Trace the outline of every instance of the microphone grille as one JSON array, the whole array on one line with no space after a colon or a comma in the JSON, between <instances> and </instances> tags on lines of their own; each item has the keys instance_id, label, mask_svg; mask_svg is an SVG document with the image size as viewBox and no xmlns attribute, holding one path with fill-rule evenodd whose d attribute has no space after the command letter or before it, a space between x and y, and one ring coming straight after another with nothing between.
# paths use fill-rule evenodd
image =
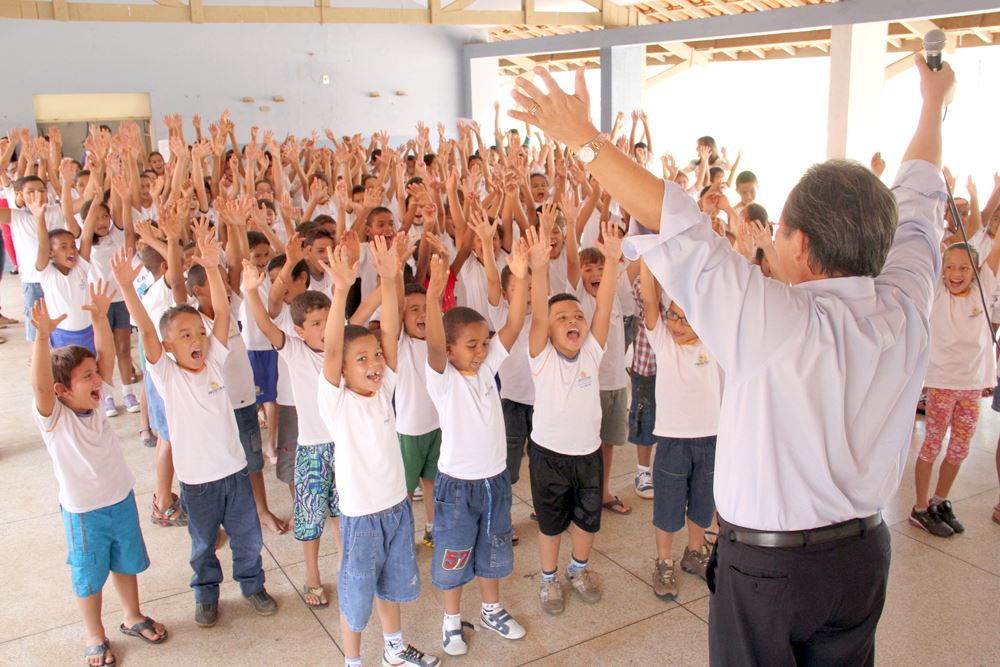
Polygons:
<instances>
[{"instance_id":1,"label":"microphone grille","mask_svg":"<svg viewBox=\"0 0 1000 667\"><path fill-rule=\"evenodd\" d=\"M923 42L925 52L935 52L940 53L944 48L946 44L946 35L944 31L939 29L935 29L926 33Z\"/></svg>"}]
</instances>

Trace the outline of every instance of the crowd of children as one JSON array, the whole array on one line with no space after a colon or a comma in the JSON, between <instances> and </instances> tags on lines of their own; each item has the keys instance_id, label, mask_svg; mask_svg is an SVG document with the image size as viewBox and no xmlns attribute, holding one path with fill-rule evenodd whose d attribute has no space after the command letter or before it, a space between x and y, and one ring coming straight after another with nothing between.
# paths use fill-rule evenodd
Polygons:
<instances>
[{"instance_id":1,"label":"crowd of children","mask_svg":"<svg viewBox=\"0 0 1000 667\"><path fill-rule=\"evenodd\" d=\"M512 641L529 633L511 611L525 602L501 601L500 581L512 573L518 535L510 517L513 494L527 452L531 498L538 531L539 604L549 614L563 613L566 589L587 603L600 602L603 586L588 562L604 513L629 514L631 507L608 487L614 452L636 445L635 496L652 500L652 591L666 601L678 597L679 569L705 579L714 520L713 474L724 370L642 262L624 261L620 247L631 216L605 193L572 152L538 135L496 129L487 143L477 123L461 123L453 139L439 123L436 149L425 124L403 145L392 147L387 133L283 139L253 127L241 145L228 112L204 130L198 118L188 138L180 116L168 116L170 157L147 151L136 124L90 128L83 163L64 157L58 130L39 138L17 128L0 141L0 175L9 207L0 209L0 223L10 227L23 287L26 335L32 342L33 411L58 479L74 589L84 620L88 665L111 665L116 659L101 622L101 592L110 575L121 599L124 633L156 644L168 638L167 628L140 613L137 574L149 566L129 470L109 419L119 414L112 380L117 367L125 410L142 413L141 443L155 449L156 488L149 511L154 527L187 526L197 626L216 624L223 571L216 553L228 538L235 580L254 611L265 616L279 611L264 585L262 530L292 534L303 546L306 571L300 597L309 608L338 603L346 666L361 665L361 634L375 609L384 637L383 665L437 665L440 659L403 641L399 604L420 596L413 502L423 499L423 545L432 550L430 583L443 591L441 650L453 657L471 650L460 610L463 588L475 579L481 599L479 626ZM970 179L968 200L957 199L968 244L954 221L933 306L925 440L917 462L913 524L942 537L964 530L947 497L976 427L980 399L995 382L995 357L978 287L999 321L1000 180L982 209ZM768 212L756 201L757 179L707 136L696 140L697 158L681 169L670 154L661 159L662 177L679 184L698 201L708 223L769 278L783 279ZM636 111L628 137L620 114L610 139L645 167L654 163L646 115ZM326 587L318 553L328 517L341 555L336 587ZM270 465L293 497L291 518L272 514L265 489ZM932 466L949 426L952 433L933 497L929 495ZM675 564L672 537L686 526L687 545ZM560 542L567 529L572 551L560 575ZM132 328L139 330L137 364L132 351ZM877 153L871 166L879 175L885 164Z\"/></svg>"}]
</instances>

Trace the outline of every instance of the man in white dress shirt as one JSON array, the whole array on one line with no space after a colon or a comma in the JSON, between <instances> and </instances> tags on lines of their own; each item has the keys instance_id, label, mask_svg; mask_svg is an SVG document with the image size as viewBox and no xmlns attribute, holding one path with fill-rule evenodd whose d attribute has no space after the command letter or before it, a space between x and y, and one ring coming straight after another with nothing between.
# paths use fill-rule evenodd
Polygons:
<instances>
[{"instance_id":1,"label":"man in white dress shirt","mask_svg":"<svg viewBox=\"0 0 1000 667\"><path fill-rule=\"evenodd\" d=\"M917 55L923 101L918 126L891 192L876 176L856 163L833 161L811 167L788 197L775 243L789 285L766 278L711 230L709 221L678 186L656 179L606 141L589 121L589 99L580 70L574 96L564 93L544 69L536 68L549 93L520 78L514 96L524 111L510 113L573 148L599 182L638 221L624 245L627 256L643 258L664 289L679 305L727 374L716 456L715 494L720 520L720 536L710 564L710 653L712 665L873 665L874 635L884 602L890 555L890 537L880 512L897 488L904 470L916 404L928 359L928 320L934 281L939 270L945 191L940 175L942 113L955 85L950 66L933 73Z\"/></svg>"}]
</instances>

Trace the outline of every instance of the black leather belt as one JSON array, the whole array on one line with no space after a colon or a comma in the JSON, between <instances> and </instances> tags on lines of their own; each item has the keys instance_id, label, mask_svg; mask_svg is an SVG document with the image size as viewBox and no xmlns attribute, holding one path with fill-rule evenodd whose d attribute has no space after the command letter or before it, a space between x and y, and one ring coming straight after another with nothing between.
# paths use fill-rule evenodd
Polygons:
<instances>
[{"instance_id":1,"label":"black leather belt","mask_svg":"<svg viewBox=\"0 0 1000 667\"><path fill-rule=\"evenodd\" d=\"M790 548L821 544L847 538L860 536L881 524L883 520L880 512L868 517L850 520L840 523L807 530L774 532L760 531L738 527L720 519L719 539L760 547Z\"/></svg>"}]
</instances>

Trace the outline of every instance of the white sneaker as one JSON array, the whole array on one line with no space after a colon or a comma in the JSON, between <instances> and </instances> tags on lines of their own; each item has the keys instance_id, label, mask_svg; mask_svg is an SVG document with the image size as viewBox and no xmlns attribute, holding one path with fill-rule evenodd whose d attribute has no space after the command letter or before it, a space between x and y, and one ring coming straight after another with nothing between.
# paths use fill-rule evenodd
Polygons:
<instances>
[{"instance_id":1,"label":"white sneaker","mask_svg":"<svg viewBox=\"0 0 1000 667\"><path fill-rule=\"evenodd\" d=\"M104 409L107 417L115 417L119 415L119 412L114 402L114 396L109 395L104 398Z\"/></svg>"},{"instance_id":2,"label":"white sneaker","mask_svg":"<svg viewBox=\"0 0 1000 667\"><path fill-rule=\"evenodd\" d=\"M505 608L502 607L491 613L486 611L485 609L481 610L481 626L495 632L505 639L516 640L523 638L526 634L526 629L516 621Z\"/></svg>"},{"instance_id":3,"label":"white sneaker","mask_svg":"<svg viewBox=\"0 0 1000 667\"><path fill-rule=\"evenodd\" d=\"M134 394L123 394L123 403L127 412L133 414L141 412L141 406Z\"/></svg>"},{"instance_id":4,"label":"white sneaker","mask_svg":"<svg viewBox=\"0 0 1000 667\"><path fill-rule=\"evenodd\" d=\"M466 628L472 629L474 627L470 623L459 621L456 626L445 621L442 623L442 645L446 654L453 656L459 656L467 654L468 646L465 637L465 632Z\"/></svg>"},{"instance_id":5,"label":"white sneaker","mask_svg":"<svg viewBox=\"0 0 1000 667\"><path fill-rule=\"evenodd\" d=\"M639 497L645 499L652 499L654 496L654 489L652 481L652 474L648 471L642 471L636 473L634 480L635 493Z\"/></svg>"},{"instance_id":6,"label":"white sneaker","mask_svg":"<svg viewBox=\"0 0 1000 667\"><path fill-rule=\"evenodd\" d=\"M422 501L424 498L424 494L421 485L418 485L413 493L412 500L415 502Z\"/></svg>"}]
</instances>

